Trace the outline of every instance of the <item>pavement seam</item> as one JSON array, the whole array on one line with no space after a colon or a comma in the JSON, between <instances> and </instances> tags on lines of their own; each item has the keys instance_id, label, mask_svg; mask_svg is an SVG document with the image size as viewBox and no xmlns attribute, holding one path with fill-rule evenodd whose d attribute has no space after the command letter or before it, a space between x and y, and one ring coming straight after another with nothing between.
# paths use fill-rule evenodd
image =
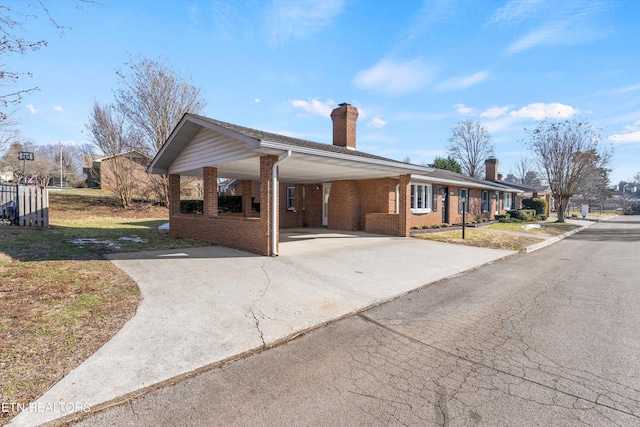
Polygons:
<instances>
[{"instance_id":1,"label":"pavement seam","mask_svg":"<svg viewBox=\"0 0 640 427\"><path fill-rule=\"evenodd\" d=\"M478 366L527 382L558 393L602 407L630 416L637 419L640 419L637 415L606 404L602 403L551 387L542 383L518 376L511 373L472 359L451 352L432 345L387 326L367 316L362 312L357 315L364 320L397 335L423 346L425 346L451 357L453 357L471 364Z\"/></svg>"}]
</instances>

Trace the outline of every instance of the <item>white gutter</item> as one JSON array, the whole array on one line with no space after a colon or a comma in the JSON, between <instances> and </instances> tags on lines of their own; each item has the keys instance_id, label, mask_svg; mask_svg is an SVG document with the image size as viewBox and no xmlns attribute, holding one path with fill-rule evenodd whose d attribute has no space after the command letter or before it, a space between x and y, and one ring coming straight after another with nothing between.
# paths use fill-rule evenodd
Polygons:
<instances>
[{"instance_id":1,"label":"white gutter","mask_svg":"<svg viewBox=\"0 0 640 427\"><path fill-rule=\"evenodd\" d=\"M283 162L287 159L291 157L292 153L291 150L288 150L286 155L274 163L272 167L272 181L271 186L272 190L271 209L271 242L272 256L278 256L277 247L277 228L278 224L277 217L277 197L278 193L277 184L277 167Z\"/></svg>"}]
</instances>

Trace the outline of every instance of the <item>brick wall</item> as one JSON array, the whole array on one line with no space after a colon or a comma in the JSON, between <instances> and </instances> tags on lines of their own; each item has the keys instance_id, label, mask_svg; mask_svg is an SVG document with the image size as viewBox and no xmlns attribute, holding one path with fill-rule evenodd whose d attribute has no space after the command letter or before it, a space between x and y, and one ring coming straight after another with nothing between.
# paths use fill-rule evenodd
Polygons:
<instances>
[{"instance_id":1,"label":"brick wall","mask_svg":"<svg viewBox=\"0 0 640 427\"><path fill-rule=\"evenodd\" d=\"M170 233L177 236L210 242L219 245L246 251L262 255L269 255L269 236L264 233L265 228L262 220L258 218L251 218L224 216L217 217L192 214L179 214L170 216Z\"/></svg>"},{"instance_id":2,"label":"brick wall","mask_svg":"<svg viewBox=\"0 0 640 427\"><path fill-rule=\"evenodd\" d=\"M337 230L354 231L362 230L361 217L361 196L358 181L352 180L345 180L341 181L333 181L330 192L328 206L329 210L328 215L328 228Z\"/></svg>"},{"instance_id":3,"label":"brick wall","mask_svg":"<svg viewBox=\"0 0 640 427\"><path fill-rule=\"evenodd\" d=\"M303 225L303 185L299 184L294 184L280 183L279 188L279 227L283 228L302 227ZM294 210L287 210L287 188L292 187L294 188Z\"/></svg>"},{"instance_id":4,"label":"brick wall","mask_svg":"<svg viewBox=\"0 0 640 427\"><path fill-rule=\"evenodd\" d=\"M364 230L367 232L386 235L399 236L399 214L369 213L365 215L365 225Z\"/></svg>"}]
</instances>

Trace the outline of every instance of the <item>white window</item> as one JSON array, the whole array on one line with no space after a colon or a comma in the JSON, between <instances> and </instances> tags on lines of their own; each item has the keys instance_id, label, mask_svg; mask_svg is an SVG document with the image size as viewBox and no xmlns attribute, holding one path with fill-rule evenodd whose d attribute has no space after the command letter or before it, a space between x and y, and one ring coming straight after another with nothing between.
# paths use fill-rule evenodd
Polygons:
<instances>
[{"instance_id":1,"label":"white window","mask_svg":"<svg viewBox=\"0 0 640 427\"><path fill-rule=\"evenodd\" d=\"M286 209L290 211L294 211L295 209L295 187L287 187L286 192Z\"/></svg>"},{"instance_id":2,"label":"white window","mask_svg":"<svg viewBox=\"0 0 640 427\"><path fill-rule=\"evenodd\" d=\"M430 184L411 184L411 211L414 213L426 213L431 212L432 198L432 188Z\"/></svg>"},{"instance_id":3,"label":"white window","mask_svg":"<svg viewBox=\"0 0 640 427\"><path fill-rule=\"evenodd\" d=\"M506 210L511 210L512 202L512 195L509 193L503 193L503 209Z\"/></svg>"},{"instance_id":4,"label":"white window","mask_svg":"<svg viewBox=\"0 0 640 427\"><path fill-rule=\"evenodd\" d=\"M463 200L465 201L464 208L466 212L470 212L471 198L469 190L461 188L460 190L459 188L459 196L458 200L459 206L459 213L463 213Z\"/></svg>"},{"instance_id":5,"label":"white window","mask_svg":"<svg viewBox=\"0 0 640 427\"><path fill-rule=\"evenodd\" d=\"M488 191L482 191L482 211L483 213L489 211L489 195Z\"/></svg>"}]
</instances>

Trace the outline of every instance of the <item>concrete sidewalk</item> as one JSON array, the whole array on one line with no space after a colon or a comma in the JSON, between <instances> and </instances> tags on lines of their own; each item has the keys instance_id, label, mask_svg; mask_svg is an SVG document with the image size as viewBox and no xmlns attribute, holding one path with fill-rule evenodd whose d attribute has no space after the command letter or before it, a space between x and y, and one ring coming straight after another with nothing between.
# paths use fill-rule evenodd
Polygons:
<instances>
[{"instance_id":1,"label":"concrete sidewalk","mask_svg":"<svg viewBox=\"0 0 640 427\"><path fill-rule=\"evenodd\" d=\"M244 354L277 344L298 334L431 283L507 256L513 252L359 233L311 233L307 230L281 232L280 256L276 258L262 257L223 247L206 247L168 251L130 253L114 255L112 261L136 281L144 297L134 317L106 344L37 400L38 410L23 412L12 420L11 426L34 426L71 415L71 406L96 410L143 392L169 380L178 380L192 372Z\"/></svg>"}]
</instances>

